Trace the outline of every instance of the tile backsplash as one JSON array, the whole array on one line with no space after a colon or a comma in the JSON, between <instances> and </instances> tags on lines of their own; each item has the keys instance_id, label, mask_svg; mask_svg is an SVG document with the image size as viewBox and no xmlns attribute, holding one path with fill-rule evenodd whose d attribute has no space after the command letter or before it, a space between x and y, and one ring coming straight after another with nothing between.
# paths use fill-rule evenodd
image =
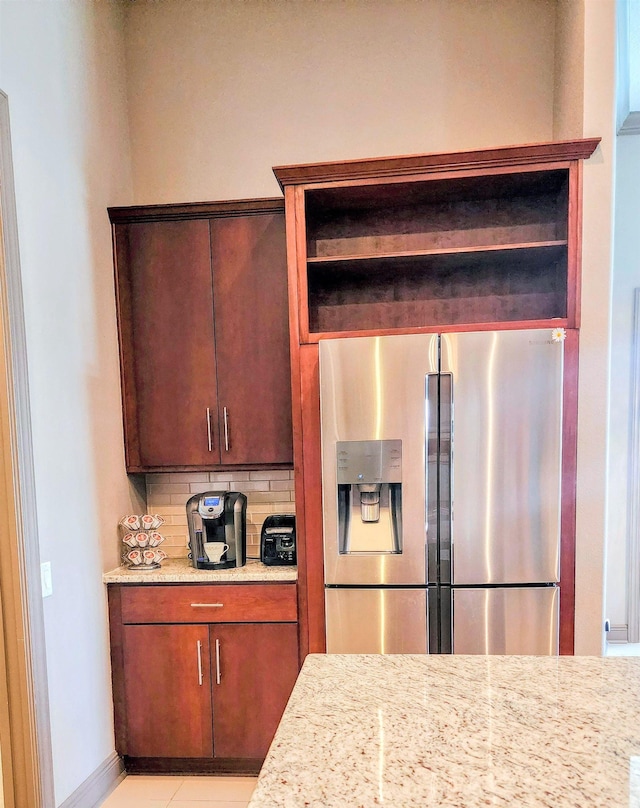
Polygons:
<instances>
[{"instance_id":1,"label":"tile backsplash","mask_svg":"<svg viewBox=\"0 0 640 808\"><path fill-rule=\"evenodd\" d=\"M169 557L187 557L188 530L185 505L188 499L195 494L210 491L239 491L247 495L247 556L258 558L261 527L266 517L274 513L295 513L293 471L280 470L258 471L155 473L146 475L147 512L160 514L166 520L159 530L165 538L162 547Z\"/></svg>"}]
</instances>

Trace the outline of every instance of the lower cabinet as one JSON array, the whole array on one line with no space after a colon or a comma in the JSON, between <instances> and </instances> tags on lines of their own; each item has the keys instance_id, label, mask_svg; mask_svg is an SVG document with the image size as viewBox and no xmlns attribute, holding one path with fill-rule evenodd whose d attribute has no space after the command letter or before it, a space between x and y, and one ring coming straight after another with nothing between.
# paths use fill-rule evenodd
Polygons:
<instances>
[{"instance_id":1,"label":"lower cabinet","mask_svg":"<svg viewBox=\"0 0 640 808\"><path fill-rule=\"evenodd\" d=\"M109 585L109 593L116 742L116 751L124 757L129 771L257 771L268 750L299 671L297 627L295 620L295 584L235 586L195 585ZM261 615L268 615L271 622L259 622Z\"/></svg>"},{"instance_id":2,"label":"lower cabinet","mask_svg":"<svg viewBox=\"0 0 640 808\"><path fill-rule=\"evenodd\" d=\"M214 757L219 758L264 758L277 728L298 673L297 626L293 624L230 624L211 627L211 648L213 683L213 713Z\"/></svg>"},{"instance_id":3,"label":"lower cabinet","mask_svg":"<svg viewBox=\"0 0 640 808\"><path fill-rule=\"evenodd\" d=\"M124 677L124 691L126 710L125 748L116 750L133 757L175 757L196 758L213 756L212 698L209 658L209 627L198 625L124 625L123 629Z\"/></svg>"}]
</instances>

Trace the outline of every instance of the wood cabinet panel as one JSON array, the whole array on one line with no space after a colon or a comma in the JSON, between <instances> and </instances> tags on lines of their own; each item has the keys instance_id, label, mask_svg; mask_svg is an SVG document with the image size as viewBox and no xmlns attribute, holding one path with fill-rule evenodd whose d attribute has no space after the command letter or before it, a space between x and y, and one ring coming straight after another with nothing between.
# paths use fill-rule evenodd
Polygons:
<instances>
[{"instance_id":1,"label":"wood cabinet panel","mask_svg":"<svg viewBox=\"0 0 640 808\"><path fill-rule=\"evenodd\" d=\"M220 463L219 443L208 443L207 411L213 419L212 432L217 435L216 360L212 314L213 308L208 221L130 223L117 226L116 238L122 246L118 268L119 297L127 296L126 313L120 305L120 314L127 319L124 333L121 323L121 344L125 369L123 373L126 436L136 433L136 457L128 453L128 465L133 466L155 467L182 465L187 457L193 465L211 465Z\"/></svg>"},{"instance_id":2,"label":"wood cabinet panel","mask_svg":"<svg viewBox=\"0 0 640 808\"><path fill-rule=\"evenodd\" d=\"M144 208L110 208L113 228L127 468L129 472L240 467L244 468L292 465L290 362L288 331L286 247L282 199L150 207Z\"/></svg>"},{"instance_id":3,"label":"wood cabinet panel","mask_svg":"<svg viewBox=\"0 0 640 808\"><path fill-rule=\"evenodd\" d=\"M296 585L259 584L211 586L198 584L188 586L138 585L109 585L109 603L116 748L130 771L209 772L257 771L271 741L299 671L298 627L294 616L293 622L266 622L278 615L295 615ZM186 594L190 602L205 602L212 591L223 592L234 605L239 622L252 614L252 622L202 623L173 623L175 613L180 621ZM132 609L146 600L150 606L141 616L154 622L147 624L126 623ZM284 593L288 605L286 610L278 606ZM174 597L179 608L171 608Z\"/></svg>"},{"instance_id":4,"label":"wood cabinet panel","mask_svg":"<svg viewBox=\"0 0 640 808\"><path fill-rule=\"evenodd\" d=\"M265 757L294 685L298 671L297 634L296 626L283 624L245 624L241 625L219 625L211 628L211 641L214 712L214 756L220 758L261 758Z\"/></svg>"},{"instance_id":5,"label":"wood cabinet panel","mask_svg":"<svg viewBox=\"0 0 640 808\"><path fill-rule=\"evenodd\" d=\"M211 219L211 250L213 271L216 344L218 366L218 388L221 458L223 463L246 464L290 463L292 459L291 399L284 216L272 213L246 217Z\"/></svg>"},{"instance_id":6,"label":"wood cabinet panel","mask_svg":"<svg viewBox=\"0 0 640 808\"><path fill-rule=\"evenodd\" d=\"M157 585L122 587L121 598L122 622L126 623L179 623L258 622L295 622L297 618L296 584L283 584Z\"/></svg>"},{"instance_id":7,"label":"wood cabinet panel","mask_svg":"<svg viewBox=\"0 0 640 808\"><path fill-rule=\"evenodd\" d=\"M124 691L126 716L126 748L117 750L120 754L148 757L210 757L213 753L213 741L211 715L211 689L209 655L209 630L207 626L171 625L123 626Z\"/></svg>"}]
</instances>

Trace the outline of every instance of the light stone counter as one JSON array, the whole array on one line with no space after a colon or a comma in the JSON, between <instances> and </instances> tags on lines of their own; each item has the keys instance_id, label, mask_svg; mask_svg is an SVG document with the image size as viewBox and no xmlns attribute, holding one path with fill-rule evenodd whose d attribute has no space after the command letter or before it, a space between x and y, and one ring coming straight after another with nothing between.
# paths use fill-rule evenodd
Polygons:
<instances>
[{"instance_id":1,"label":"light stone counter","mask_svg":"<svg viewBox=\"0 0 640 808\"><path fill-rule=\"evenodd\" d=\"M122 566L103 574L103 582L108 584L119 583L188 583L227 582L231 583L254 582L284 582L297 580L297 568L289 566L267 566L257 560L248 560L244 567L222 570L201 570L193 568L187 558L179 559L164 559L160 569L152 571L141 571Z\"/></svg>"},{"instance_id":2,"label":"light stone counter","mask_svg":"<svg viewBox=\"0 0 640 808\"><path fill-rule=\"evenodd\" d=\"M379 806L402 808L498 806L577 808L640 806L640 658L453 656L408 656L314 655L307 658L265 762L248 808L341 808Z\"/></svg>"}]
</instances>

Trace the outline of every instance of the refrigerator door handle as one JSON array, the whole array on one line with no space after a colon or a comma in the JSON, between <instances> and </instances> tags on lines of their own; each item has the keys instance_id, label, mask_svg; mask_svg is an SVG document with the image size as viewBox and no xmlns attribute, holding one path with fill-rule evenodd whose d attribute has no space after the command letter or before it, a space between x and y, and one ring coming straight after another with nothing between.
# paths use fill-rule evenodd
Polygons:
<instances>
[{"instance_id":1,"label":"refrigerator door handle","mask_svg":"<svg viewBox=\"0 0 640 808\"><path fill-rule=\"evenodd\" d=\"M453 459L453 375L449 373L440 373L439 406L439 455L438 478L439 510L439 583L446 585L452 583L453 500L452 495Z\"/></svg>"},{"instance_id":2,"label":"refrigerator door handle","mask_svg":"<svg viewBox=\"0 0 640 808\"><path fill-rule=\"evenodd\" d=\"M426 494L427 511L426 518L427 553L427 583L434 584L439 583L438 520L438 511L439 489L438 481L439 469L439 373L428 373L426 377Z\"/></svg>"}]
</instances>

